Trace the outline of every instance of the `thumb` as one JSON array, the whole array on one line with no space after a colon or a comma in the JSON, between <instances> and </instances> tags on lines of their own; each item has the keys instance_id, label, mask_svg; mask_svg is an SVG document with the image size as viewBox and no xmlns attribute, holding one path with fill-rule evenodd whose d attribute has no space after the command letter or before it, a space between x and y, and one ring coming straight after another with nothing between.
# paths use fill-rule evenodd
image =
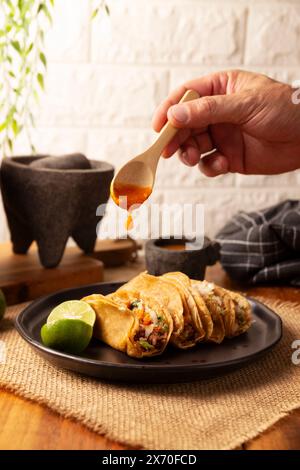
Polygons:
<instances>
[{"instance_id":1,"label":"thumb","mask_svg":"<svg viewBox=\"0 0 300 470\"><path fill-rule=\"evenodd\" d=\"M229 95L223 95L207 96L184 103L171 106L168 111L168 119L174 127L181 128L192 128L205 127L212 124L228 122L228 123L239 124L248 119L255 107L254 98L254 94L236 93Z\"/></svg>"}]
</instances>

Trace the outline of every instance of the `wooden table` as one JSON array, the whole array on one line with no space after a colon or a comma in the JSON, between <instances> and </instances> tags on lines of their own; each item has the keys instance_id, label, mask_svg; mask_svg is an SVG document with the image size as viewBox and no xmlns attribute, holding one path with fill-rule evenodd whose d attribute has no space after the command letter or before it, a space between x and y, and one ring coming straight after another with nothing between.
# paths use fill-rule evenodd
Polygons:
<instances>
[{"instance_id":1,"label":"wooden table","mask_svg":"<svg viewBox=\"0 0 300 470\"><path fill-rule=\"evenodd\" d=\"M12 394L0 390L0 449L107 449L129 449L121 444L108 440L104 437L90 431L84 426L73 421L62 417L42 406L17 397ZM243 449L282 449L287 450L300 449L300 410L296 410L287 417L282 419L264 433L242 446ZM258 295L267 298L294 301L300 302L300 290L288 287L257 287L249 288L235 284L229 279L219 265L207 269L207 279L229 288L236 288L242 290L250 295ZM123 267L105 270L105 280L126 280L143 269L143 261Z\"/></svg>"}]
</instances>

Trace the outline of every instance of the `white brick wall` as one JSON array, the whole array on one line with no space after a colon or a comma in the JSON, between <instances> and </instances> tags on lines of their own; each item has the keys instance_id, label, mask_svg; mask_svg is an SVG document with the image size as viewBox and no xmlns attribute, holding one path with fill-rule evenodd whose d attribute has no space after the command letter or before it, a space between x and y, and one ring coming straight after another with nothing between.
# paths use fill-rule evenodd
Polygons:
<instances>
[{"instance_id":1,"label":"white brick wall","mask_svg":"<svg viewBox=\"0 0 300 470\"><path fill-rule=\"evenodd\" d=\"M92 0L57 0L53 28L47 36L48 57L50 61L45 93L38 116L38 127L34 132L38 151L62 154L76 150L85 152L88 157L108 160L117 167L150 144L154 135L150 127L152 113L159 102L165 97L169 90L184 80L218 69L239 67L265 73L277 79L289 82L300 77L300 0L149 0L108 0L111 12L109 20L101 15L91 22ZM196 168L186 168L176 159L160 162L154 200L166 202L201 202L205 203L206 231L211 236L233 213L242 208L248 210L273 204L285 198L299 198L300 173L296 172L275 177L228 175L214 179L205 178ZM28 147L21 137L16 148L17 153L26 154ZM8 237L1 217L0 238Z\"/></svg>"}]
</instances>

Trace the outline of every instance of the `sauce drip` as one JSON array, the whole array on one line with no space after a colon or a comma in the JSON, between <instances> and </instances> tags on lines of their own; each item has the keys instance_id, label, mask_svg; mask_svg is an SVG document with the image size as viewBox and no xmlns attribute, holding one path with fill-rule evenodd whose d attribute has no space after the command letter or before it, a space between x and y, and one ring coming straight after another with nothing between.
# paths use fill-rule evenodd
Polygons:
<instances>
[{"instance_id":1,"label":"sauce drip","mask_svg":"<svg viewBox=\"0 0 300 470\"><path fill-rule=\"evenodd\" d=\"M150 195L152 191L152 187L144 187L136 185L128 184L115 184L111 189L110 193L113 200L118 206L129 211L133 205L140 205L147 200ZM126 223L126 230L129 230L133 228L133 220L132 216L129 212ZM126 198L128 199L126 201L122 201L122 198ZM125 202L127 203L126 207L122 207Z\"/></svg>"},{"instance_id":2,"label":"sauce drip","mask_svg":"<svg viewBox=\"0 0 300 470\"><path fill-rule=\"evenodd\" d=\"M127 231L131 230L133 227L133 218L131 214L129 212L126 220L125 227Z\"/></svg>"}]
</instances>

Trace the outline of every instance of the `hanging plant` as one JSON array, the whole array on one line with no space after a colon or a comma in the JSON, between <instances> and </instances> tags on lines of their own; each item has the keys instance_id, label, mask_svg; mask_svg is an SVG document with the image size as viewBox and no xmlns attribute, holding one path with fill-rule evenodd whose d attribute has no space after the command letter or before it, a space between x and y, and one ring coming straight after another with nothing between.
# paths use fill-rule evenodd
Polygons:
<instances>
[{"instance_id":1,"label":"hanging plant","mask_svg":"<svg viewBox=\"0 0 300 470\"><path fill-rule=\"evenodd\" d=\"M40 91L44 89L44 78L47 65L47 61L44 50L44 43L45 33L48 27L52 22L52 9L54 5L54 0L1 0L0 5L0 19L1 25L0 34L0 137L1 155L5 156L13 152L13 143L22 130L26 132L32 151L36 152L28 129L34 125L34 116L32 110L39 98Z\"/></svg>"},{"instance_id":2,"label":"hanging plant","mask_svg":"<svg viewBox=\"0 0 300 470\"><path fill-rule=\"evenodd\" d=\"M45 35L47 30L52 23L52 16L54 4L54 0L0 0L0 152L0 156L6 156L12 153L15 140L22 131L26 133L32 152L36 153L34 145L31 138L30 129L35 126L33 110L39 100L40 93L44 90L45 75L47 67L47 60L45 52ZM101 9L109 15L109 8L105 0L96 3L91 17L95 17Z\"/></svg>"},{"instance_id":3,"label":"hanging plant","mask_svg":"<svg viewBox=\"0 0 300 470\"><path fill-rule=\"evenodd\" d=\"M109 16L110 14L110 10L108 5L106 1L105 0L101 0L94 9L92 14L92 18L94 18L98 15L99 11L104 10L107 15Z\"/></svg>"}]
</instances>

